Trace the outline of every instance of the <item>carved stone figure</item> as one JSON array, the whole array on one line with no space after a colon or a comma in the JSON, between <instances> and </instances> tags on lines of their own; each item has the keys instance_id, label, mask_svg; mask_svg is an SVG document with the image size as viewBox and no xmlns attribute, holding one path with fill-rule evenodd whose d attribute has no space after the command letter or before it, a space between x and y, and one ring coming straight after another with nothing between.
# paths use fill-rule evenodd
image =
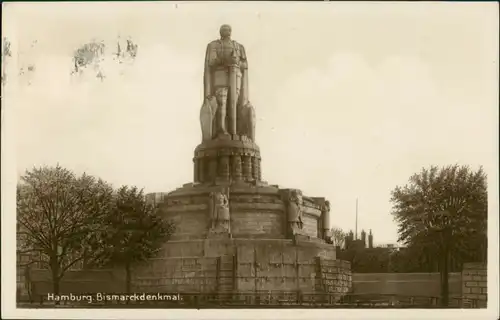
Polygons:
<instances>
[{"instance_id":1,"label":"carved stone figure","mask_svg":"<svg viewBox=\"0 0 500 320\"><path fill-rule=\"evenodd\" d=\"M302 197L300 190L291 190L288 203L288 222L290 230L292 234L296 234L303 229L302 206L303 202Z\"/></svg>"},{"instance_id":2,"label":"carved stone figure","mask_svg":"<svg viewBox=\"0 0 500 320\"><path fill-rule=\"evenodd\" d=\"M220 135L241 135L253 140L255 119L253 108L248 100L248 63L244 46L231 39L231 28L228 24L220 27L220 39L210 42L207 47L205 59L204 80L204 102L200 117L204 139L213 139Z\"/></svg>"},{"instance_id":3,"label":"carved stone figure","mask_svg":"<svg viewBox=\"0 0 500 320\"><path fill-rule=\"evenodd\" d=\"M322 237L325 241L329 242L331 237L330 224L330 203L327 199L323 204L322 208L322 212L321 216L322 222L321 221L322 229Z\"/></svg>"},{"instance_id":4,"label":"carved stone figure","mask_svg":"<svg viewBox=\"0 0 500 320\"><path fill-rule=\"evenodd\" d=\"M246 137L251 140L255 142L255 109L249 101L247 104L239 107L238 124L238 134L241 136Z\"/></svg>"},{"instance_id":5,"label":"carved stone figure","mask_svg":"<svg viewBox=\"0 0 500 320\"><path fill-rule=\"evenodd\" d=\"M210 216L211 224L210 231L217 233L230 233L230 222L229 203L227 195L222 192L218 191L210 193L210 203L209 201L210 209Z\"/></svg>"},{"instance_id":6,"label":"carved stone figure","mask_svg":"<svg viewBox=\"0 0 500 320\"><path fill-rule=\"evenodd\" d=\"M217 112L217 102L215 97L207 97L205 99L200 112L200 118L202 133L202 137L203 141L211 140L215 133L214 133L216 126L215 120L216 120L215 116Z\"/></svg>"}]
</instances>

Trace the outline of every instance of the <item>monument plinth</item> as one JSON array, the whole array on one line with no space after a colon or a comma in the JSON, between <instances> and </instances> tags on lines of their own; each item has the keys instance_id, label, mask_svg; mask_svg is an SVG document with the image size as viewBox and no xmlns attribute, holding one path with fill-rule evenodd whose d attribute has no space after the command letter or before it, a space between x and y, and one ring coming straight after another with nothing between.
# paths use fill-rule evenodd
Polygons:
<instances>
[{"instance_id":1,"label":"monument plinth","mask_svg":"<svg viewBox=\"0 0 500 320\"><path fill-rule=\"evenodd\" d=\"M179 277L189 285L174 290L197 290L201 292L225 291L238 292L269 290L296 291L343 294L350 288L350 270L347 263L336 260L335 247L329 243L329 203L325 198L304 196L299 189L284 189L262 181L261 160L260 150L255 141L255 110L249 100L248 89L248 61L244 46L230 38L231 28L225 24L220 30L221 38L208 44L205 56L204 85L204 100L199 114L203 141L195 148L193 161L194 173L192 182L166 194L151 194L147 197L160 208L166 218L175 221L177 229L170 241L166 243L161 256L142 270L154 274L168 274L169 279ZM232 279L229 287L219 283L221 274L213 279L203 272L213 267ZM215 286L202 286L192 281L191 276L214 280ZM185 268L185 259L196 259L188 264L198 267ZM173 284L165 280L164 288L172 289ZM173 269L165 267L170 264L178 266ZM147 290L149 286L143 285L140 290ZM210 260L215 258L218 262L211 264Z\"/></svg>"},{"instance_id":2,"label":"monument plinth","mask_svg":"<svg viewBox=\"0 0 500 320\"><path fill-rule=\"evenodd\" d=\"M261 181L261 175L260 165L261 161L259 147L252 141L244 137L236 136L234 138L228 137L228 139L220 138L204 142L196 147L194 159L194 182L199 183L209 183L217 181L227 181L231 182L246 181Z\"/></svg>"}]
</instances>

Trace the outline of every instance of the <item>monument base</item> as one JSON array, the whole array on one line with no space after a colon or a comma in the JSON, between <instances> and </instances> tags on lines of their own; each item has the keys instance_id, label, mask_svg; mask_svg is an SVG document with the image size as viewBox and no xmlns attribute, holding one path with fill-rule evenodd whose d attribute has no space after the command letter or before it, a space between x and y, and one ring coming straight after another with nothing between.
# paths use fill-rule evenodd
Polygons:
<instances>
[{"instance_id":1,"label":"monument base","mask_svg":"<svg viewBox=\"0 0 500 320\"><path fill-rule=\"evenodd\" d=\"M349 262L335 260L335 247L303 239L290 240L266 239L205 239L203 240L171 241L166 244L162 255L134 269L134 290L138 292L167 292L211 294L227 293L266 297L271 291L276 297L290 295L294 297L297 292L317 297L328 295L335 298L333 303L350 290L352 281Z\"/></svg>"},{"instance_id":2,"label":"monument base","mask_svg":"<svg viewBox=\"0 0 500 320\"><path fill-rule=\"evenodd\" d=\"M295 232L290 232L288 205L290 190L296 189L282 189L276 185L270 185L261 181L233 181L217 180L212 182L187 184L167 194L159 205L160 211L166 219L173 220L177 226L176 232L166 244L158 257L149 261L134 272L137 276L137 290L142 291L161 289L165 291L211 293L225 293L258 294L269 291L294 294L298 292L333 295L338 298L346 293L351 286L349 263L337 260L335 247L326 243L322 237L322 198L302 197L302 216ZM215 231L210 209L210 193L221 191L228 195L230 217L229 226L224 224L223 232ZM153 282L161 284L153 285L146 279L157 279Z\"/></svg>"}]
</instances>

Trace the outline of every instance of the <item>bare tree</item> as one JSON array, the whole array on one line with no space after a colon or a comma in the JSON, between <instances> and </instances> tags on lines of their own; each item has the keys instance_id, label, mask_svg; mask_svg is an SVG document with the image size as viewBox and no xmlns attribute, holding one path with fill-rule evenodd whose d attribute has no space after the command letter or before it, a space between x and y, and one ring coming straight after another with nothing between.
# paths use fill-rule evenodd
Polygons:
<instances>
[{"instance_id":1,"label":"bare tree","mask_svg":"<svg viewBox=\"0 0 500 320\"><path fill-rule=\"evenodd\" d=\"M342 230L342 229L335 227L334 226L331 230L332 234L332 238L333 244L334 246L338 246L342 249L345 245L345 240L347 233Z\"/></svg>"},{"instance_id":2,"label":"bare tree","mask_svg":"<svg viewBox=\"0 0 500 320\"><path fill-rule=\"evenodd\" d=\"M104 181L85 174L78 177L72 172L57 165L56 167L49 167L35 168L31 171L26 172L17 188L17 221L24 234L22 248L25 253L30 252L38 254L38 259L34 261L45 265L51 270L54 294L58 294L60 290L60 281L68 269L85 259L92 259L92 253L88 250L91 246L91 240L97 238L92 235L101 232L102 228L100 224L111 211L113 191L112 187Z\"/></svg>"}]
</instances>

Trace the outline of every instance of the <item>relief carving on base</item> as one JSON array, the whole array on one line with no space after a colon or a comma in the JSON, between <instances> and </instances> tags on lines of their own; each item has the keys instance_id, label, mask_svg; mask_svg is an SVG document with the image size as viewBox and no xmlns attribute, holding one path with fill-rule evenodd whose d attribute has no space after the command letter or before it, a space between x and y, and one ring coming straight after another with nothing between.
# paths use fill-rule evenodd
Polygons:
<instances>
[{"instance_id":1,"label":"relief carving on base","mask_svg":"<svg viewBox=\"0 0 500 320\"><path fill-rule=\"evenodd\" d=\"M228 192L220 191L216 191L209 194L209 203L210 223L210 227L209 232L218 234L222 233L229 234L230 232L230 216L229 201Z\"/></svg>"}]
</instances>

